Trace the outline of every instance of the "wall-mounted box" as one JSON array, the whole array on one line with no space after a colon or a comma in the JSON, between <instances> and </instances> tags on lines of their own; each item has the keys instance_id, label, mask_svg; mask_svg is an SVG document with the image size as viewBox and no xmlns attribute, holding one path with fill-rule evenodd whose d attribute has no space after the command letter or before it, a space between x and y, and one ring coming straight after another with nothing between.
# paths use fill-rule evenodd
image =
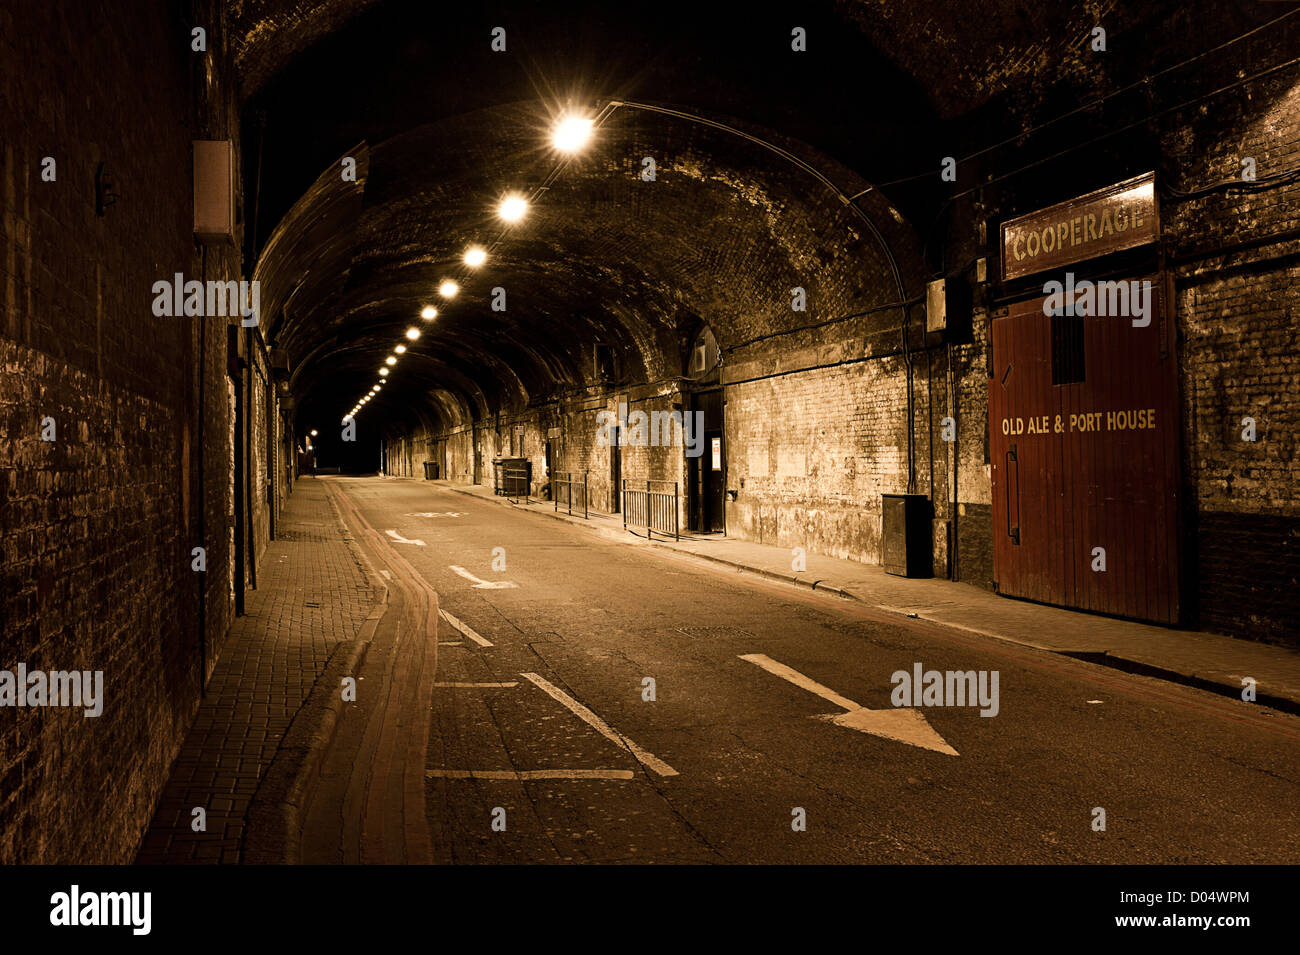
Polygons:
<instances>
[{"instance_id":1,"label":"wall-mounted box","mask_svg":"<svg viewBox=\"0 0 1300 955\"><path fill-rule=\"evenodd\" d=\"M233 144L230 140L207 141L195 140L193 145L194 189L194 235L200 241L207 244L227 242L235 244L235 189Z\"/></svg>"},{"instance_id":2,"label":"wall-mounted box","mask_svg":"<svg viewBox=\"0 0 1300 955\"><path fill-rule=\"evenodd\" d=\"M928 340L933 344L939 341L966 342L970 340L972 299L969 284L962 273L957 273L932 281L927 285L925 327Z\"/></svg>"}]
</instances>

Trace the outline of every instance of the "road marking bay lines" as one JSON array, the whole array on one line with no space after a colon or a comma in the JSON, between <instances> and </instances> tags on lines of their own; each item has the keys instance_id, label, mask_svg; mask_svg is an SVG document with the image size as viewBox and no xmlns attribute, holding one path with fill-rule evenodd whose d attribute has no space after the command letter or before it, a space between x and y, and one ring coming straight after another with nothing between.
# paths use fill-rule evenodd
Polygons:
<instances>
[{"instance_id":1,"label":"road marking bay lines","mask_svg":"<svg viewBox=\"0 0 1300 955\"><path fill-rule=\"evenodd\" d=\"M590 709L536 673L523 673L522 676L532 682L612 742L626 749L641 763L659 775L664 776L678 776L677 771L614 730Z\"/></svg>"},{"instance_id":2,"label":"road marking bay lines","mask_svg":"<svg viewBox=\"0 0 1300 955\"><path fill-rule=\"evenodd\" d=\"M466 624L445 610L439 608L439 616L455 629L466 637L482 647L491 647L495 645L483 637Z\"/></svg>"}]
</instances>

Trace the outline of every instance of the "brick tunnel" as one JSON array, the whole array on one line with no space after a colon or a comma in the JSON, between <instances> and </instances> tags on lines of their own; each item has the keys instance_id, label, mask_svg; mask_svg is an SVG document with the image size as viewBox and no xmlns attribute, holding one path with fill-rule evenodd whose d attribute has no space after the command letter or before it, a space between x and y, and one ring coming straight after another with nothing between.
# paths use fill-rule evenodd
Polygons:
<instances>
[{"instance_id":1,"label":"brick tunnel","mask_svg":"<svg viewBox=\"0 0 1300 955\"><path fill-rule=\"evenodd\" d=\"M804 863L1259 861L1300 860L1295 781L1263 771L1294 759L1300 734L1300 499L1295 442L1300 426L1300 11L1289 4L1189 0L1059 6L988 0L977 18L958 0L805 3L794 7L490 3L460 10L388 0L0 3L0 492L0 861L10 864L733 862ZM1013 816L1025 849L950 821L989 804ZM1112 787L1140 750L1155 780L1143 796ZM1085 814L1124 804L1128 836L1106 841ZM1088 781L1075 778L1082 740L1095 736ZM883 778L944 791L887 794ZM887 840L870 820L883 804L894 812ZM1208 823L1206 807L1226 798L1241 808Z\"/></svg>"}]
</instances>

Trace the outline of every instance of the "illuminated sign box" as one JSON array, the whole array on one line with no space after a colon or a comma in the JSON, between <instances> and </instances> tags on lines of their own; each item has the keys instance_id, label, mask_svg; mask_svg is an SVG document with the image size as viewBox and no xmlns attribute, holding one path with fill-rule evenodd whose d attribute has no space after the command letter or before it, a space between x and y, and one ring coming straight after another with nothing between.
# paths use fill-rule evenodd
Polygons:
<instances>
[{"instance_id":1,"label":"illuminated sign box","mask_svg":"<svg viewBox=\"0 0 1300 955\"><path fill-rule=\"evenodd\" d=\"M1154 189L1154 171L1044 209L1004 222L1001 227L1002 248L1001 277L1004 281L1153 242L1160 236L1159 212Z\"/></svg>"}]
</instances>

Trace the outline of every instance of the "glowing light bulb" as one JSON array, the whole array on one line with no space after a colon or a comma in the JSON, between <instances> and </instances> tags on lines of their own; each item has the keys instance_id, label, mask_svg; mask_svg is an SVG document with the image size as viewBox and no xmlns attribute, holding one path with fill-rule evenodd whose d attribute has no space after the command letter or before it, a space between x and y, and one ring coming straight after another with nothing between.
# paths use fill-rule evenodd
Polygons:
<instances>
[{"instance_id":1,"label":"glowing light bulb","mask_svg":"<svg viewBox=\"0 0 1300 955\"><path fill-rule=\"evenodd\" d=\"M498 208L498 216L506 222L514 223L522 220L528 209L528 202L524 197L518 194L511 194L504 198Z\"/></svg>"}]
</instances>

